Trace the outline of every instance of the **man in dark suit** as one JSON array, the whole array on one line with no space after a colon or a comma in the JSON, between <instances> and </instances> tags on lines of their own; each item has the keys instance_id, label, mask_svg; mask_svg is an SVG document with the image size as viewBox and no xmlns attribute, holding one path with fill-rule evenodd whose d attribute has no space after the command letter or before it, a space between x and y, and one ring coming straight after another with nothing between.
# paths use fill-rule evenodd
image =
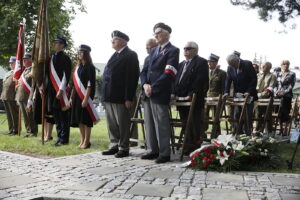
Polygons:
<instances>
[{"instance_id":1,"label":"man in dark suit","mask_svg":"<svg viewBox=\"0 0 300 200\"><path fill-rule=\"evenodd\" d=\"M49 75L48 79L47 94L47 106L46 104L47 113L53 113L54 120L56 125L57 134L58 138L54 146L59 146L64 145L69 143L70 128L69 115L69 109L70 107L67 100L66 95L66 90L69 80L70 80L72 63L69 57L63 50L67 45L65 38L57 37L54 41L54 45L55 53L53 53L51 57Z\"/></svg>"},{"instance_id":2,"label":"man in dark suit","mask_svg":"<svg viewBox=\"0 0 300 200\"><path fill-rule=\"evenodd\" d=\"M177 73L177 69L179 60L179 49L171 44L169 40L172 29L167 25L163 23L157 23L153 29L158 46L152 49L148 60L145 64L141 73L141 84L143 88L144 96L144 103L145 119L146 133L148 152L140 158L145 159L156 159L156 163L164 163L170 161L170 140L171 132L169 116L169 105L172 87L172 84Z\"/></svg>"},{"instance_id":3,"label":"man in dark suit","mask_svg":"<svg viewBox=\"0 0 300 200\"><path fill-rule=\"evenodd\" d=\"M102 97L101 100L103 102L106 113L108 131L111 144L108 150L102 152L103 155L114 155L118 158L129 156L130 121L130 113L129 111L133 104L133 101L136 94L136 90L139 76L139 63L137 55L135 52L128 48L127 43L130 39L126 34L119 31L112 31L112 46L116 51L109 60L105 67L103 75Z\"/></svg>"},{"instance_id":4,"label":"man in dark suit","mask_svg":"<svg viewBox=\"0 0 300 200\"><path fill-rule=\"evenodd\" d=\"M186 153L188 153L194 150L193 146L197 148L197 144L200 144L200 137L203 133L203 117L204 99L206 95L208 88L208 65L207 60L199 56L198 55L198 47L197 43L193 42L187 42L184 48L184 55L186 59L179 64L179 69L175 79L174 89L171 98L178 100L190 101L194 92L196 95L196 100L193 119L194 123L195 131L189 135L187 143L188 142L191 148L188 149ZM189 111L189 107L178 107L179 114L181 119L187 120Z\"/></svg>"},{"instance_id":5,"label":"man in dark suit","mask_svg":"<svg viewBox=\"0 0 300 200\"><path fill-rule=\"evenodd\" d=\"M244 133L250 134L250 131L252 123L252 119L254 103L258 98L256 89L257 81L257 77L256 72L253 67L251 61L245 60L240 59L237 55L232 54L227 57L227 61L229 65L227 71L227 76L225 88L224 97L228 96L230 89L231 84L233 81L234 93L234 97L243 97L250 96L249 101L247 104L248 122L249 126L244 128ZM238 120L240 116L241 112L241 107L234 107L234 120ZM238 130L238 131L239 134L242 131ZM237 122L236 125L237 127Z\"/></svg>"}]
</instances>

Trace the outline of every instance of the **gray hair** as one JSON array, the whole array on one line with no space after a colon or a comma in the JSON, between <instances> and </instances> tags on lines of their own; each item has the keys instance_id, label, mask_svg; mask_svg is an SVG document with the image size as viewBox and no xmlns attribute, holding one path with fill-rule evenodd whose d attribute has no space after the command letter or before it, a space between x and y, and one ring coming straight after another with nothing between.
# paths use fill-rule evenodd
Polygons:
<instances>
[{"instance_id":1,"label":"gray hair","mask_svg":"<svg viewBox=\"0 0 300 200\"><path fill-rule=\"evenodd\" d=\"M190 44L190 46L196 49L197 51L198 49L198 44L196 42L192 41L188 41L187 44Z\"/></svg>"},{"instance_id":2,"label":"gray hair","mask_svg":"<svg viewBox=\"0 0 300 200\"><path fill-rule=\"evenodd\" d=\"M231 54L229 55L228 55L226 59L228 63L234 62L238 62L239 61L239 57L235 54Z\"/></svg>"}]
</instances>

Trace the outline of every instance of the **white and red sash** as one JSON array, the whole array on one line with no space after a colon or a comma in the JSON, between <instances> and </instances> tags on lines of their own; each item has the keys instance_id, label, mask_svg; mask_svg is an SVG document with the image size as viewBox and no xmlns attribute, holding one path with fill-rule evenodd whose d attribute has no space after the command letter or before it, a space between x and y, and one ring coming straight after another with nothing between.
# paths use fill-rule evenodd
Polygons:
<instances>
[{"instance_id":1,"label":"white and red sash","mask_svg":"<svg viewBox=\"0 0 300 200\"><path fill-rule=\"evenodd\" d=\"M24 76L25 71L24 71L21 76L19 80L20 82L20 83L28 95L29 93L30 95L31 87L26 80Z\"/></svg>"},{"instance_id":2,"label":"white and red sash","mask_svg":"<svg viewBox=\"0 0 300 200\"><path fill-rule=\"evenodd\" d=\"M81 100L83 101L86 93L86 89L82 83L78 75L78 67L76 67L73 74L73 82L77 93ZM96 124L100 119L100 118L97 112L93 103L92 99L89 96L87 107L88 112L94 124Z\"/></svg>"},{"instance_id":3,"label":"white and red sash","mask_svg":"<svg viewBox=\"0 0 300 200\"><path fill-rule=\"evenodd\" d=\"M53 86L56 92L58 93L60 89L61 81L56 72L53 64L53 59L51 59L50 64L50 78ZM63 94L61 100L60 98L60 102L62 109L62 110L66 110L70 107L66 92L67 91L63 90Z\"/></svg>"}]
</instances>

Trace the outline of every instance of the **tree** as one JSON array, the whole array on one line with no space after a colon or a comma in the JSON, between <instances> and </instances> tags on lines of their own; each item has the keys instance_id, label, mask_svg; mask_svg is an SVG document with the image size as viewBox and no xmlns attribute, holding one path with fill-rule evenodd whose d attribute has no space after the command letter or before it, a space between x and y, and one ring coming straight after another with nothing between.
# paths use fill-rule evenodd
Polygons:
<instances>
[{"instance_id":1,"label":"tree","mask_svg":"<svg viewBox=\"0 0 300 200\"><path fill-rule=\"evenodd\" d=\"M0 5L0 66L8 67L8 58L11 56L16 54L17 42L18 33L19 25L23 20L24 17L26 19L25 42L27 52L31 52L32 46L34 40L35 28L37 21L40 3L40 0L1 0ZM48 7L49 30L50 42L57 36L62 36L66 38L68 42L67 52L73 54L72 52L74 52L73 43L70 31L68 29L71 23L75 16L79 12L86 12L85 6L82 4L82 0L48 0Z\"/></svg>"},{"instance_id":2,"label":"tree","mask_svg":"<svg viewBox=\"0 0 300 200\"><path fill-rule=\"evenodd\" d=\"M274 14L278 14L278 18L279 22L283 23L283 24L294 18L299 17L300 13L300 0L230 0L233 5L238 6L242 6L246 8L247 9L258 9L258 14L261 20L266 21L270 20L272 19Z\"/></svg>"}]
</instances>

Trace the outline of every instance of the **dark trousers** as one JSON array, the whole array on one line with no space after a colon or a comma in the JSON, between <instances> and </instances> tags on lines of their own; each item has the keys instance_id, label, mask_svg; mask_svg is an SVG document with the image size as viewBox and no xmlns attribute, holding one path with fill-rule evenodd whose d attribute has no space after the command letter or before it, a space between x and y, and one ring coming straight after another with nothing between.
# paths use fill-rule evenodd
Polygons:
<instances>
[{"instance_id":1,"label":"dark trousers","mask_svg":"<svg viewBox=\"0 0 300 200\"><path fill-rule=\"evenodd\" d=\"M69 111L63 111L59 109L57 109L53 111L56 127L58 139L61 143L67 143L69 142L70 128Z\"/></svg>"},{"instance_id":2,"label":"dark trousers","mask_svg":"<svg viewBox=\"0 0 300 200\"><path fill-rule=\"evenodd\" d=\"M240 130L237 130L237 134L245 134L250 135L251 133L252 126L253 112L254 104L253 102L251 103L246 105L248 120L248 126L247 128L243 121L241 124L238 123L241 114L242 108L241 106L236 106L234 107L234 111L235 129L237 129L239 124L240 126Z\"/></svg>"},{"instance_id":3,"label":"dark trousers","mask_svg":"<svg viewBox=\"0 0 300 200\"><path fill-rule=\"evenodd\" d=\"M187 139L187 143L193 145L197 144L202 136L203 136L204 129L203 118L203 109L201 108L195 108L192 119L193 123L192 122L191 130L188 130L189 135L188 135ZM180 119L184 120L182 121L187 121L189 112L190 109L187 107L177 107L178 111L179 111ZM183 131L185 131L185 128L187 127L183 127Z\"/></svg>"}]
</instances>

